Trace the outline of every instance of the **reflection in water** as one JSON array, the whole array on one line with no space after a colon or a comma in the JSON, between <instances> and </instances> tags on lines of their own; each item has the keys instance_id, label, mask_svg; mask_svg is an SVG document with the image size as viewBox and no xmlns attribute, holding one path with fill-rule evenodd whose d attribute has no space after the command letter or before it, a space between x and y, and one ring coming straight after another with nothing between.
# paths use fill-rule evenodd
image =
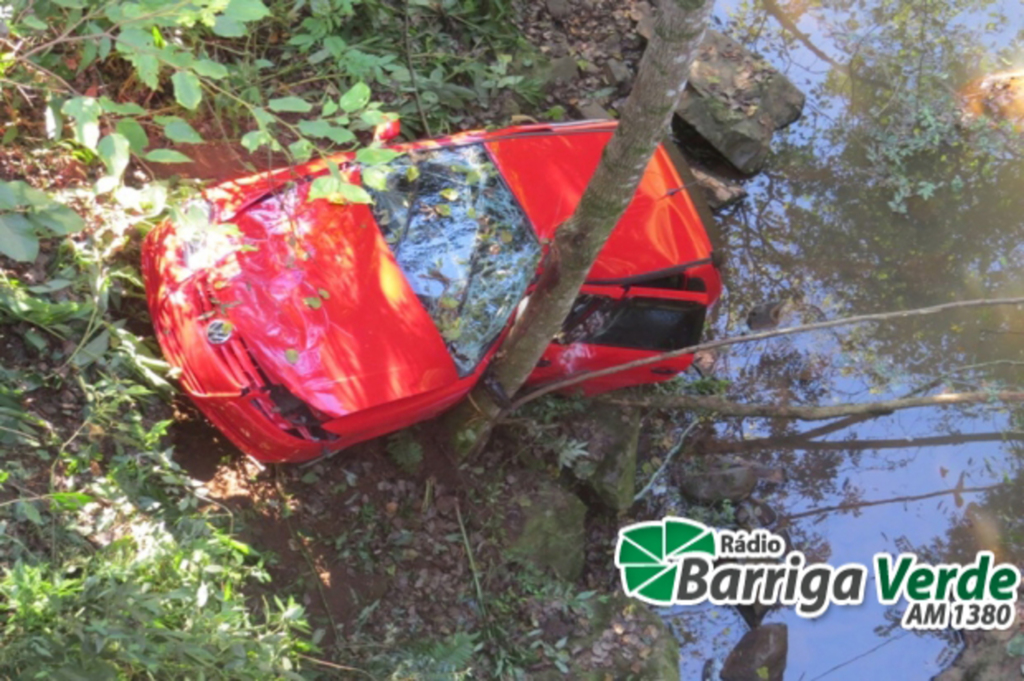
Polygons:
<instances>
[{"instance_id":1,"label":"reflection in water","mask_svg":"<svg viewBox=\"0 0 1024 681\"><path fill-rule=\"evenodd\" d=\"M1017 61L1016 3L993 0L843 0L831 3L754 3L732 0L719 7L725 30L778 66L809 95L805 117L778 140L767 171L747 184L752 198L718 217L728 255L727 290L711 324L714 337L745 333L751 309L769 311L753 320L786 326L828 318L919 307L972 298L1022 295L1024 288L1024 139L991 117L1020 118L1020 73L983 77ZM703 453L730 453L785 472L786 482L761 483L757 494L778 512L778 524L812 560L869 562L875 551L913 551L932 562L969 561L979 549L991 549L1004 560L1024 561L1024 477L1019 474L1024 429L1019 411L974 407L844 419L812 426L776 419L722 419ZM916 320L735 346L717 358L713 375L731 380L729 396L740 401L795 404L832 404L934 394L946 390L990 390L1021 383L1024 348L1019 308L950 313ZM837 609L810 623L785 610L772 610L763 621L790 625L787 679L841 681L869 678L927 680L949 664L962 645L954 632L906 633L899 626L900 611L868 600L862 607ZM743 635L746 625L709 619L703 611L687 619L687 636L700 642L704 630L713 645L684 646L683 679L701 679L706 659L718 657ZM772 317L773 301L801 301L807 308L779 321Z\"/></svg>"}]
</instances>

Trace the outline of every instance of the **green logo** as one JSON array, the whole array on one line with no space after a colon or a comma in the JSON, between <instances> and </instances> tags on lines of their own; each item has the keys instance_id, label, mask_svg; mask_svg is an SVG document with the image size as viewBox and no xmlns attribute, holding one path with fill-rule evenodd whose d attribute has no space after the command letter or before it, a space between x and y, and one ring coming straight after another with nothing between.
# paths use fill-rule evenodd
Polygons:
<instances>
[{"instance_id":1,"label":"green logo","mask_svg":"<svg viewBox=\"0 0 1024 681\"><path fill-rule=\"evenodd\" d=\"M716 557L715 535L712 530L700 523L683 519L668 517L660 521L651 521L634 524L620 530L616 551L615 564L620 570L623 587L625 594L653 605L668 606L674 602L679 584L681 561L687 557L705 557L709 562Z\"/></svg>"}]
</instances>

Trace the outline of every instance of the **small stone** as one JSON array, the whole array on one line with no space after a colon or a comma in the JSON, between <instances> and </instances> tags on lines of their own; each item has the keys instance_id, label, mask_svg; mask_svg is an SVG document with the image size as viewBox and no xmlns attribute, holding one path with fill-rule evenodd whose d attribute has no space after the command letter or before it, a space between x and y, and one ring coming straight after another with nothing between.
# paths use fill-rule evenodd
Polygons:
<instances>
[{"instance_id":1,"label":"small stone","mask_svg":"<svg viewBox=\"0 0 1024 681\"><path fill-rule=\"evenodd\" d=\"M653 9L649 3L645 2L638 2L635 7L632 15L637 24L637 32L646 40L650 40L652 36L655 22Z\"/></svg>"},{"instance_id":2,"label":"small stone","mask_svg":"<svg viewBox=\"0 0 1024 681\"><path fill-rule=\"evenodd\" d=\"M604 73L606 81L609 85L620 85L628 81L631 77L631 72L624 62L617 59L612 58L607 60L604 69Z\"/></svg>"},{"instance_id":3,"label":"small stone","mask_svg":"<svg viewBox=\"0 0 1024 681\"><path fill-rule=\"evenodd\" d=\"M680 484L680 489L686 497L698 503L707 504L713 504L725 501L738 502L749 496L758 482L758 478L754 470L746 466L731 466L727 468L714 469L704 472L686 476Z\"/></svg>"},{"instance_id":4,"label":"small stone","mask_svg":"<svg viewBox=\"0 0 1024 681\"><path fill-rule=\"evenodd\" d=\"M777 623L759 627L748 632L730 653L725 662L720 675L721 681L782 681L786 665L788 650L788 627L784 624Z\"/></svg>"},{"instance_id":5,"label":"small stone","mask_svg":"<svg viewBox=\"0 0 1024 681\"><path fill-rule=\"evenodd\" d=\"M606 109L596 102L588 102L576 107L580 115L584 120L609 120L614 118Z\"/></svg>"},{"instance_id":6,"label":"small stone","mask_svg":"<svg viewBox=\"0 0 1024 681\"><path fill-rule=\"evenodd\" d=\"M550 78L553 82L560 83L567 83L574 80L578 77L579 69L575 58L569 55L551 61L550 72Z\"/></svg>"},{"instance_id":7,"label":"small stone","mask_svg":"<svg viewBox=\"0 0 1024 681\"><path fill-rule=\"evenodd\" d=\"M571 13L571 7L569 4L568 0L547 0L546 4L549 13L555 20L562 20L568 17Z\"/></svg>"},{"instance_id":8,"label":"small stone","mask_svg":"<svg viewBox=\"0 0 1024 681\"><path fill-rule=\"evenodd\" d=\"M691 170L707 201L709 206L713 210L719 210L742 200L748 196L747 191L739 182L707 172L695 166L691 166Z\"/></svg>"}]
</instances>

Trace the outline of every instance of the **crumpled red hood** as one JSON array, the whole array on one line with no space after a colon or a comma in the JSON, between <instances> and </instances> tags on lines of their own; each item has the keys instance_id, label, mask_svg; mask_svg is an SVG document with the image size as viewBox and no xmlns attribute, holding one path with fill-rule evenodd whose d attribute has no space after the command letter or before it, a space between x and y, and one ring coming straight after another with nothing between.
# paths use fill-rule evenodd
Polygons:
<instances>
[{"instance_id":1,"label":"crumpled red hood","mask_svg":"<svg viewBox=\"0 0 1024 681\"><path fill-rule=\"evenodd\" d=\"M292 393L316 409L336 417L448 386L458 380L456 369L439 332L409 286L368 209L361 205L338 206L324 200L306 201L309 185L305 183L247 206L237 215L222 218L237 225L243 237L231 239L235 251L209 270L207 290L270 381L286 386Z\"/></svg>"}]
</instances>

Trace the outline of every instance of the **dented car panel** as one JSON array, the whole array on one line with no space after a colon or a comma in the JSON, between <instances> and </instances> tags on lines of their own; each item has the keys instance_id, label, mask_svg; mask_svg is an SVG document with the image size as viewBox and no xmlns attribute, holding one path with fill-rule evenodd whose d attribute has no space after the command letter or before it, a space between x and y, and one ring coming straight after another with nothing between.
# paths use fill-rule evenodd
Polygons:
<instances>
[{"instance_id":1,"label":"dented car panel","mask_svg":"<svg viewBox=\"0 0 1024 681\"><path fill-rule=\"evenodd\" d=\"M312 179L329 171L322 161L245 178L207 190L207 204L190 212L185 224L162 224L145 239L143 273L157 337L169 362L181 371L181 385L205 414L243 451L265 462L305 461L430 418L459 401L480 380L538 272L546 242L574 209L616 124L591 122L559 126L523 126L489 133L477 132L392 147L407 152L390 164L373 205L341 205L307 198ZM569 320L529 380L535 384L652 355L697 342L706 309L721 293L721 281L711 259L711 246L691 198L665 149L658 149L634 199L599 258ZM668 379L690 364L687 356L581 384L588 393ZM354 182L360 171L349 154L332 158Z\"/></svg>"}]
</instances>

